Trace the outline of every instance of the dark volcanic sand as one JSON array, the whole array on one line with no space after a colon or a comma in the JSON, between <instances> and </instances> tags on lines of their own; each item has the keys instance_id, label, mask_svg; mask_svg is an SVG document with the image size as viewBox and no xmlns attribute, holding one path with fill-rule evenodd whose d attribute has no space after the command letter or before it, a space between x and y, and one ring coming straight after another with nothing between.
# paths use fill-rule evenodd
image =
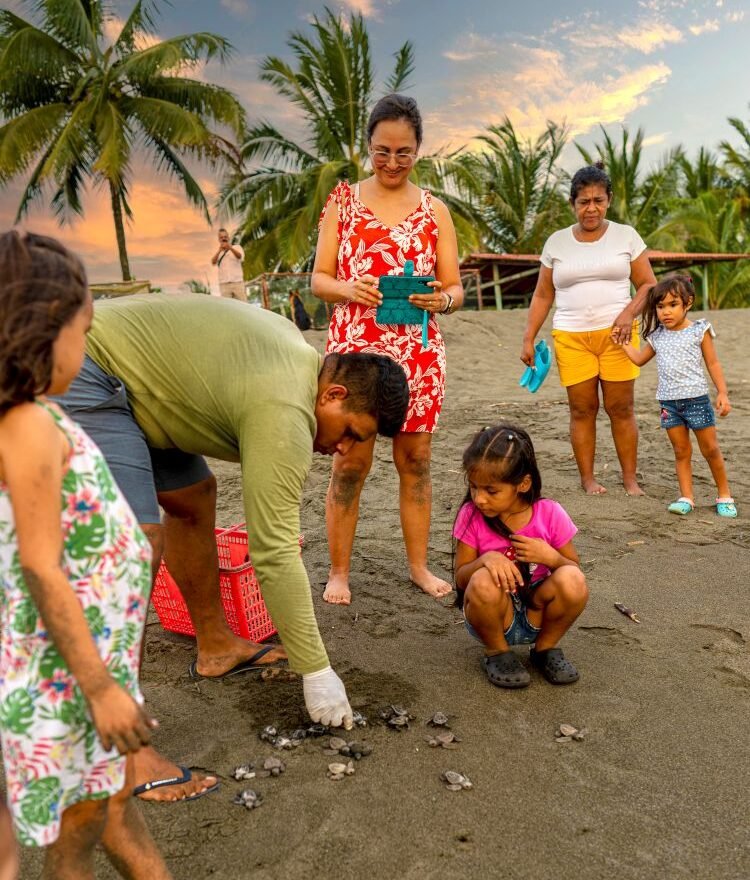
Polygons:
<instances>
[{"instance_id":1,"label":"dark volcanic sand","mask_svg":"<svg viewBox=\"0 0 750 880\"><path fill-rule=\"evenodd\" d=\"M517 386L519 342L526 312L459 314L442 321L448 345L448 391L439 433L434 440L434 511L431 564L447 578L451 564L450 530L462 489L460 454L474 429L506 417L526 426L536 443L546 494L564 503L581 530L576 542L591 589L590 605L562 644L583 675L577 686L555 689L534 674L530 689L508 693L490 686L479 667L481 649L465 633L459 613L422 595L408 583L398 517L397 483L388 443L382 440L363 497L352 571L354 598L351 608L325 606L321 598L328 563L323 516L329 460L316 458L302 506L305 555L323 636L355 707L371 717L385 703L401 703L417 717L410 730L400 733L377 725L355 734L375 747L350 779L331 783L318 739L282 756L289 766L282 777L241 784L229 778L235 765L273 753L256 736L271 721L292 728L304 723L301 682L266 681L250 676L224 683L192 683L185 674L193 654L192 641L165 634L151 616L143 687L161 726L156 743L167 755L222 776L222 791L191 804L145 806L145 813L176 878L422 878L550 878L694 878L737 880L750 876L750 834L748 830L750 667L749 385L747 345L750 311L726 311L711 316L735 411L718 428L741 518L721 521L709 506L715 494L703 459L695 461L698 509L684 520L667 513L664 506L678 495L669 443L658 427L654 364L645 367L636 391L641 438L640 467L648 498L627 498L618 484L618 469L606 418L601 415L598 477L611 491L604 497L588 498L579 490L568 440L568 410L554 371L534 398ZM225 526L242 519L239 467L215 461L220 490L219 522ZM437 709L448 711L463 742L455 752L427 747L425 720ZM251 813L231 804L231 798L247 784L262 792L266 803ZM438 775L447 768L470 775L473 791L445 791ZM553 738L560 721L588 727L586 741L558 744ZM619 600L638 610L643 622L635 625L612 607ZM38 856L26 856L23 877L37 876ZM310 341L321 348L324 334L309 333ZM98 876L115 877L102 860Z\"/></svg>"}]
</instances>

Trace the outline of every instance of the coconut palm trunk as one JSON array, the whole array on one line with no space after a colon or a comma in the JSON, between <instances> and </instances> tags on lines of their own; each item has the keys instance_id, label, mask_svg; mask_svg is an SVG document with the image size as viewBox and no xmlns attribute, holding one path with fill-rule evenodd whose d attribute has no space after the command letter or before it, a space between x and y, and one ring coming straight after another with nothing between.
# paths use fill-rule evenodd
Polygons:
<instances>
[{"instance_id":1,"label":"coconut palm trunk","mask_svg":"<svg viewBox=\"0 0 750 880\"><path fill-rule=\"evenodd\" d=\"M132 280L127 252L124 225L122 213L122 206L120 196L113 182L109 180L109 185L111 200L119 257L123 281L128 281Z\"/></svg>"}]
</instances>

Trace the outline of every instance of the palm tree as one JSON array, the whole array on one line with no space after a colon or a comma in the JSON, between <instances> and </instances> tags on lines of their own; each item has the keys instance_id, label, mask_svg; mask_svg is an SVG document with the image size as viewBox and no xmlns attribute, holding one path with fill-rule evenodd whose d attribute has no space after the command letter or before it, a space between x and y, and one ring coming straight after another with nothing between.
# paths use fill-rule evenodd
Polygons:
<instances>
[{"instance_id":1,"label":"palm tree","mask_svg":"<svg viewBox=\"0 0 750 880\"><path fill-rule=\"evenodd\" d=\"M557 228L569 213L566 203L559 191L559 175L555 167L566 141L567 129L549 121L545 130L535 141L519 139L510 120L506 117L500 125L490 126L477 139L481 146L480 151L470 154L466 160L473 171L478 185L480 211L484 224L485 246L497 252L538 253L551 229Z\"/></svg>"},{"instance_id":2,"label":"palm tree","mask_svg":"<svg viewBox=\"0 0 750 880\"><path fill-rule=\"evenodd\" d=\"M217 124L239 134L243 125L243 109L228 90L182 75L201 61L213 59L225 60L232 48L226 39L210 33L189 34L157 42L154 35L154 2L138 0L115 41L108 46L103 29L114 13L103 0L40 0L34 6L40 17L39 27L7 10L0 10L0 114L6 122L0 129L0 186L32 169L18 209L18 221L49 184L53 188L52 207L61 224L72 214L83 214L81 196L84 185L106 186L111 200L123 280L131 278L126 246L123 214L132 219L129 197L133 154L137 148L151 154L157 166L180 182L189 201L209 217L205 196L183 161L187 157L215 160L223 153L222 142L207 126Z\"/></svg>"},{"instance_id":3,"label":"palm tree","mask_svg":"<svg viewBox=\"0 0 750 880\"><path fill-rule=\"evenodd\" d=\"M698 253L744 253L748 246L748 238L741 216L740 206L729 192L716 189L700 193L696 198L688 199L652 234L653 244L667 249ZM750 261L742 264L713 262L706 265L701 280L703 287L703 306L711 309L747 305L747 292L750 287Z\"/></svg>"},{"instance_id":4,"label":"palm tree","mask_svg":"<svg viewBox=\"0 0 750 880\"><path fill-rule=\"evenodd\" d=\"M720 149L724 156L727 171L736 175L731 178L733 189L743 217L746 219L750 213L750 129L743 121L736 117L730 117L728 121L742 139L743 144L738 148L724 139L720 144Z\"/></svg>"},{"instance_id":5,"label":"palm tree","mask_svg":"<svg viewBox=\"0 0 750 880\"><path fill-rule=\"evenodd\" d=\"M326 8L322 18L312 17L312 35L293 31L287 43L294 56L294 65L271 55L261 63L261 77L300 112L305 126L305 142L296 142L269 121L257 121L248 132L241 150L241 160L225 180L219 202L221 213L240 217L241 242L246 248L246 266L251 274L277 269L300 272L311 265L319 215L331 190L344 178L354 183L366 176L367 146L366 125L376 86L367 29L360 13L345 19ZM421 159L414 168L414 179L442 184L448 179L456 183L436 192L455 210L462 204L459 197L463 168L454 155L441 155ZM414 69L413 45L407 40L395 54L395 65L381 87L383 94L404 89ZM456 224L465 235L469 226ZM471 212L464 206L465 221Z\"/></svg>"},{"instance_id":6,"label":"palm tree","mask_svg":"<svg viewBox=\"0 0 750 880\"><path fill-rule=\"evenodd\" d=\"M634 226L645 239L658 226L666 211L668 200L676 193L677 181L677 162L683 151L680 147L670 150L655 169L644 176L641 166L644 132L640 127L631 142L628 128L623 125L619 147L602 126L603 142L596 145L597 157L602 163L612 182L613 200L608 216L614 221ZM577 150L588 164L594 164L595 156L576 142Z\"/></svg>"}]
</instances>

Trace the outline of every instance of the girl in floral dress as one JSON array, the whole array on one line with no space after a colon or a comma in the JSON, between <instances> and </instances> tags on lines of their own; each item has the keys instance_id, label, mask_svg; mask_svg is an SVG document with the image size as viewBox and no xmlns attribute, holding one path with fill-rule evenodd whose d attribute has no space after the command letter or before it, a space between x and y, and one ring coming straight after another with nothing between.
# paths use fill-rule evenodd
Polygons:
<instances>
[{"instance_id":1,"label":"girl in floral dress","mask_svg":"<svg viewBox=\"0 0 750 880\"><path fill-rule=\"evenodd\" d=\"M92 304L82 264L53 239L11 232L0 236L0 629L0 733L9 800L18 839L24 845L46 847L44 876L93 878L93 854L100 842L123 877L162 880L170 876L131 798L131 754L148 742L155 723L144 711L138 684L140 649L151 579L149 544L115 483L99 450L79 427L44 399L44 394L63 394L82 365L86 332L92 319Z\"/></svg>"},{"instance_id":2,"label":"girl in floral dress","mask_svg":"<svg viewBox=\"0 0 750 880\"><path fill-rule=\"evenodd\" d=\"M436 599L451 591L451 585L431 573L426 564L431 510L430 454L432 437L443 401L445 381L445 347L434 314L449 314L463 303L455 231L446 205L408 180L422 140L422 120L414 100L394 93L381 99L371 112L367 132L373 175L353 186L343 181L332 191L322 216L312 282L313 293L326 302L335 303L327 347L327 352L361 352L388 355L404 368L410 388L410 403L403 429L393 440L393 455L400 479L400 512L411 581ZM362 487L371 466L375 439L357 445L345 456L335 455L326 508L331 570L323 599L333 603L350 604L349 570ZM403 275L406 260L414 261L414 275L435 275L431 293L409 297L412 304L430 313L428 347L423 350L421 325L387 325L377 323L376 311L383 298L378 290L379 275Z\"/></svg>"}]
</instances>

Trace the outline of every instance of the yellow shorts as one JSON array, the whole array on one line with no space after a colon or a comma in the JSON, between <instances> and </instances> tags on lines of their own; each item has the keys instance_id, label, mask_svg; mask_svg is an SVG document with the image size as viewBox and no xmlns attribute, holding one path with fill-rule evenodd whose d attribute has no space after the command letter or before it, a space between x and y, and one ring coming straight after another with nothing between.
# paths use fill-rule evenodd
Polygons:
<instances>
[{"instance_id":1,"label":"yellow shorts","mask_svg":"<svg viewBox=\"0 0 750 880\"><path fill-rule=\"evenodd\" d=\"M598 377L603 380L612 382L633 380L639 376L640 372L639 368L631 362L620 346L611 341L611 328L586 332L552 331L555 353L561 385L567 387ZM630 341L637 347L640 343L635 323Z\"/></svg>"}]
</instances>

